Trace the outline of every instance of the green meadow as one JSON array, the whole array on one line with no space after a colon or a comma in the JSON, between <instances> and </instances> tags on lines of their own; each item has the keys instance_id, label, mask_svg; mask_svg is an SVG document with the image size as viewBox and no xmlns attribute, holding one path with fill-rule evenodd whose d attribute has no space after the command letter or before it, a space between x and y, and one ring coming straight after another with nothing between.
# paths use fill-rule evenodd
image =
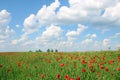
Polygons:
<instances>
[{"instance_id":1,"label":"green meadow","mask_svg":"<svg viewBox=\"0 0 120 80\"><path fill-rule=\"evenodd\" d=\"M0 53L0 80L120 80L120 51L101 51L97 52L48 52L24 52L4 53Z\"/></svg>"}]
</instances>

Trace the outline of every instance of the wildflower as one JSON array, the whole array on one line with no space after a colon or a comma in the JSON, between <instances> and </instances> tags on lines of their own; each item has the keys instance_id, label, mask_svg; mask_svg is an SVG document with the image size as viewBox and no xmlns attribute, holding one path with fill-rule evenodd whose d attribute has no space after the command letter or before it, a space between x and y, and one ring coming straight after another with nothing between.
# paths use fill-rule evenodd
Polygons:
<instances>
[{"instance_id":1,"label":"wildflower","mask_svg":"<svg viewBox=\"0 0 120 80\"><path fill-rule=\"evenodd\" d=\"M56 58L57 63L59 59L60 58Z\"/></svg>"},{"instance_id":2,"label":"wildflower","mask_svg":"<svg viewBox=\"0 0 120 80\"><path fill-rule=\"evenodd\" d=\"M44 73L41 77L44 79L45 77Z\"/></svg>"},{"instance_id":3,"label":"wildflower","mask_svg":"<svg viewBox=\"0 0 120 80\"><path fill-rule=\"evenodd\" d=\"M118 62L120 62L120 59L118 59Z\"/></svg>"},{"instance_id":4,"label":"wildflower","mask_svg":"<svg viewBox=\"0 0 120 80\"><path fill-rule=\"evenodd\" d=\"M105 68L105 71L108 72L110 70L107 68Z\"/></svg>"},{"instance_id":5,"label":"wildflower","mask_svg":"<svg viewBox=\"0 0 120 80\"><path fill-rule=\"evenodd\" d=\"M21 65L21 63L19 62L17 64L19 68Z\"/></svg>"},{"instance_id":6,"label":"wildflower","mask_svg":"<svg viewBox=\"0 0 120 80\"><path fill-rule=\"evenodd\" d=\"M65 65L63 64L62 62L60 65L61 67Z\"/></svg>"},{"instance_id":7,"label":"wildflower","mask_svg":"<svg viewBox=\"0 0 120 80\"><path fill-rule=\"evenodd\" d=\"M35 70L37 67L38 66L34 66Z\"/></svg>"},{"instance_id":8,"label":"wildflower","mask_svg":"<svg viewBox=\"0 0 120 80\"><path fill-rule=\"evenodd\" d=\"M88 63L84 60L82 60L82 64L86 64Z\"/></svg>"},{"instance_id":9,"label":"wildflower","mask_svg":"<svg viewBox=\"0 0 120 80\"><path fill-rule=\"evenodd\" d=\"M2 68L2 64L0 64L0 68Z\"/></svg>"},{"instance_id":10,"label":"wildflower","mask_svg":"<svg viewBox=\"0 0 120 80\"><path fill-rule=\"evenodd\" d=\"M82 72L86 72L86 69L82 69Z\"/></svg>"},{"instance_id":11,"label":"wildflower","mask_svg":"<svg viewBox=\"0 0 120 80\"><path fill-rule=\"evenodd\" d=\"M74 80L74 78L70 78L69 80Z\"/></svg>"},{"instance_id":12,"label":"wildflower","mask_svg":"<svg viewBox=\"0 0 120 80\"><path fill-rule=\"evenodd\" d=\"M102 65L100 65L100 69L104 69L104 66Z\"/></svg>"},{"instance_id":13,"label":"wildflower","mask_svg":"<svg viewBox=\"0 0 120 80\"><path fill-rule=\"evenodd\" d=\"M93 65L92 64L88 64L89 69L90 68L93 68Z\"/></svg>"},{"instance_id":14,"label":"wildflower","mask_svg":"<svg viewBox=\"0 0 120 80\"><path fill-rule=\"evenodd\" d=\"M58 74L57 77L57 79L60 79L60 74Z\"/></svg>"},{"instance_id":15,"label":"wildflower","mask_svg":"<svg viewBox=\"0 0 120 80\"><path fill-rule=\"evenodd\" d=\"M67 75L66 74L65 79L68 79L71 78Z\"/></svg>"},{"instance_id":16,"label":"wildflower","mask_svg":"<svg viewBox=\"0 0 120 80\"><path fill-rule=\"evenodd\" d=\"M80 80L80 77L77 77L76 80Z\"/></svg>"},{"instance_id":17,"label":"wildflower","mask_svg":"<svg viewBox=\"0 0 120 80\"><path fill-rule=\"evenodd\" d=\"M96 71L92 69L89 71L94 72Z\"/></svg>"},{"instance_id":18,"label":"wildflower","mask_svg":"<svg viewBox=\"0 0 120 80\"><path fill-rule=\"evenodd\" d=\"M48 60L48 63L51 63L51 60Z\"/></svg>"},{"instance_id":19,"label":"wildflower","mask_svg":"<svg viewBox=\"0 0 120 80\"><path fill-rule=\"evenodd\" d=\"M8 68L7 71L8 74L11 70L11 68Z\"/></svg>"},{"instance_id":20,"label":"wildflower","mask_svg":"<svg viewBox=\"0 0 120 80\"><path fill-rule=\"evenodd\" d=\"M119 71L120 71L120 68L116 69Z\"/></svg>"},{"instance_id":21,"label":"wildflower","mask_svg":"<svg viewBox=\"0 0 120 80\"><path fill-rule=\"evenodd\" d=\"M115 63L114 62L114 60L112 60L108 63L111 64Z\"/></svg>"},{"instance_id":22,"label":"wildflower","mask_svg":"<svg viewBox=\"0 0 120 80\"><path fill-rule=\"evenodd\" d=\"M105 63L104 62L100 62L100 65L104 65Z\"/></svg>"}]
</instances>

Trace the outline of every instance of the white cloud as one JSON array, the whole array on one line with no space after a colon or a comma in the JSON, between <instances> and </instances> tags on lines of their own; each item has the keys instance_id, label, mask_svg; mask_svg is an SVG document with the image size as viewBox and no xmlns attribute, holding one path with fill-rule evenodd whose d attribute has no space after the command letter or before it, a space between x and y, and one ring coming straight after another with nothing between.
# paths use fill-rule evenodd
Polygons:
<instances>
[{"instance_id":1,"label":"white cloud","mask_svg":"<svg viewBox=\"0 0 120 80\"><path fill-rule=\"evenodd\" d=\"M39 22L37 22L37 19L35 15L33 14L30 15L30 16L25 19L24 24L24 32L30 34L36 31L40 26L39 27Z\"/></svg>"},{"instance_id":2,"label":"white cloud","mask_svg":"<svg viewBox=\"0 0 120 80\"><path fill-rule=\"evenodd\" d=\"M17 28L19 28L21 26L17 24L16 27Z\"/></svg>"},{"instance_id":3,"label":"white cloud","mask_svg":"<svg viewBox=\"0 0 120 80\"><path fill-rule=\"evenodd\" d=\"M71 31L67 32L66 36L72 37L73 35L73 37L76 36L80 35L81 33L82 32L86 29L88 28L83 25L79 24L78 25L77 31Z\"/></svg>"},{"instance_id":4,"label":"white cloud","mask_svg":"<svg viewBox=\"0 0 120 80\"><path fill-rule=\"evenodd\" d=\"M120 9L120 2L118 3L114 6L106 8L105 12L103 16L103 17L112 18L120 18L119 11L120 13L119 7Z\"/></svg>"},{"instance_id":5,"label":"white cloud","mask_svg":"<svg viewBox=\"0 0 120 80\"><path fill-rule=\"evenodd\" d=\"M99 18L101 18L101 13L103 10L104 9L115 6L119 0L113 0L115 1L107 0L83 0L85 1L81 0L69 0L69 3L70 7L64 6L63 5L57 13L57 17L61 23L69 24L74 23L84 23L90 20L92 20L92 23L94 23L94 20L96 23L96 17L100 17L98 18L97 18L99 22Z\"/></svg>"},{"instance_id":6,"label":"white cloud","mask_svg":"<svg viewBox=\"0 0 120 80\"><path fill-rule=\"evenodd\" d=\"M120 5L120 1L119 0L115 0L114 2L109 0L109 1L107 2L112 3L115 5L110 4L109 7L105 7L105 9L104 7L105 11L102 16L100 16L96 17L96 15L92 20L91 18L91 22L90 22L92 26L95 26L101 29L102 27L102 29L106 29L107 31L108 27L110 29L115 27L119 27L120 25L120 18L119 14L120 10L119 11Z\"/></svg>"},{"instance_id":7,"label":"white cloud","mask_svg":"<svg viewBox=\"0 0 120 80\"><path fill-rule=\"evenodd\" d=\"M59 22L58 23L66 24L77 23L83 22L87 20L85 17L86 17L87 13L85 10L80 9L80 7L78 8L79 7L71 8L64 6L62 6L59 11L58 10L57 17Z\"/></svg>"},{"instance_id":8,"label":"white cloud","mask_svg":"<svg viewBox=\"0 0 120 80\"><path fill-rule=\"evenodd\" d=\"M10 13L5 10L1 10L3 11L0 11L0 27L4 26L5 28L9 23L11 18Z\"/></svg>"},{"instance_id":9,"label":"white cloud","mask_svg":"<svg viewBox=\"0 0 120 80\"><path fill-rule=\"evenodd\" d=\"M23 30L22 28L23 33L19 39L16 39L12 40L11 44L12 42L12 44L17 46L20 45L18 46L23 46L28 47L28 45L33 45L34 42L35 45L39 43L36 42L36 40L29 40L29 35L30 35L36 32L37 31L44 25L47 26L45 25L50 25L52 26L48 27L45 32L43 32L43 34L39 37L36 38L38 42L40 39L40 41L43 40L41 41L49 40L51 37L51 39L54 38L58 38L61 31L61 29L59 26L55 26L50 24L55 21L57 20L53 18L55 18L55 13L56 15L55 11L60 5L59 1L57 0L54 1L56 2L51 3L50 6L46 7L48 6L45 5L39 10L37 14L30 14L30 16L29 16L25 19L23 24L24 26Z\"/></svg>"},{"instance_id":10,"label":"white cloud","mask_svg":"<svg viewBox=\"0 0 120 80\"><path fill-rule=\"evenodd\" d=\"M36 16L41 25L45 25L49 24L53 23L51 24L55 23L56 19L56 14L55 10L60 6L60 2L57 0L54 1L56 2L51 3L50 6L47 7L45 4L38 12Z\"/></svg>"},{"instance_id":11,"label":"white cloud","mask_svg":"<svg viewBox=\"0 0 120 80\"><path fill-rule=\"evenodd\" d=\"M105 47L109 47L110 45L110 39L104 39L103 42L103 46Z\"/></svg>"},{"instance_id":12,"label":"white cloud","mask_svg":"<svg viewBox=\"0 0 120 80\"><path fill-rule=\"evenodd\" d=\"M28 17L25 19L24 23L24 27L23 31L27 34L31 34L37 31L41 26L45 25L45 26L47 25L48 26L52 24L60 24L58 25L63 24L77 24L75 23L80 24L87 23L89 20L89 23L90 25L98 27L104 29L102 28L106 28L105 26L112 26L116 24L116 21L114 22L113 18L111 19L106 18L105 16L110 12L112 12L111 9L111 7L116 7L117 3L120 1L118 0L113 1L107 0L101 0L103 1L97 0L83 0L85 1L81 0L74 0L76 1L70 0L68 1L70 6L71 7L63 6L60 7L60 2L57 0L54 1L56 2L51 3L50 6L48 6L44 5L37 13L38 14L32 14ZM74 31L72 31L67 34L68 35L76 35L79 34ZM105 10L105 14L104 12L102 16L100 16L100 15L104 8ZM116 8L115 9L113 8L114 13L116 12ZM112 20L112 22L114 23L110 24ZM102 27L100 26L103 26L104 27ZM109 9L110 7L110 11ZM117 16L119 16L118 14Z\"/></svg>"},{"instance_id":13,"label":"white cloud","mask_svg":"<svg viewBox=\"0 0 120 80\"><path fill-rule=\"evenodd\" d=\"M10 29L9 24L11 17L10 13L8 12L6 11L8 10L4 10L0 11L0 42L3 43L7 41L8 42L14 34L16 32L12 29Z\"/></svg>"},{"instance_id":14,"label":"white cloud","mask_svg":"<svg viewBox=\"0 0 120 80\"><path fill-rule=\"evenodd\" d=\"M93 42L93 40L91 39L87 39L81 42L83 45L87 45Z\"/></svg>"},{"instance_id":15,"label":"white cloud","mask_svg":"<svg viewBox=\"0 0 120 80\"><path fill-rule=\"evenodd\" d=\"M76 31L68 31L66 34L67 37L69 41L71 41L75 40L77 36L79 36L86 28L87 30L87 27L83 25L79 24L78 23L78 27Z\"/></svg>"},{"instance_id":16,"label":"white cloud","mask_svg":"<svg viewBox=\"0 0 120 80\"><path fill-rule=\"evenodd\" d=\"M50 41L56 39L58 39L61 35L62 29L58 26L52 25L48 27L47 26L46 31L43 32L41 36L36 38L36 40L37 40L40 41L38 40L42 41L40 40L46 41Z\"/></svg>"},{"instance_id":17,"label":"white cloud","mask_svg":"<svg viewBox=\"0 0 120 80\"><path fill-rule=\"evenodd\" d=\"M89 38L96 38L98 36L95 34L87 34L86 37Z\"/></svg>"},{"instance_id":18,"label":"white cloud","mask_svg":"<svg viewBox=\"0 0 120 80\"><path fill-rule=\"evenodd\" d=\"M79 47L82 47L83 50L83 45L85 46L84 49L90 49L94 48L99 47L99 49L101 44L101 47L107 47L110 45L111 41L109 38L102 41L95 41L95 39L99 36L96 34L90 34L86 35L86 39L80 42L77 42L75 41L83 31L85 31L87 28L92 26L102 28L102 31L103 33L110 30L109 26L110 27L113 27L120 26L120 15L119 17L120 9L119 11L120 5L120 1L118 0L68 0L69 6L60 6L60 2L58 0L54 0L56 1L52 3L48 6L44 5L36 14L30 14L24 21L23 26L24 24L23 33L19 39L15 39L11 41L11 42L14 47L17 46L19 50L20 47L28 49L39 47L41 46L45 48L54 48L58 47L59 49L70 50L79 50ZM3 11L0 11L0 43L5 43L13 34L14 32L15 31L10 28L9 29L9 24L11 17L10 13L5 10L1 10ZM62 35L62 31L63 31L60 26L65 24L69 25L74 24L74 25L78 24L78 26L76 30L73 30L69 31ZM29 36L37 31L39 36L34 36L36 37L32 40L31 41ZM40 28L44 26L48 26L45 31L40 34ZM116 34L111 37L118 38L120 35L120 33L116 33ZM81 25L82 24L86 24L89 26L88 27ZM19 27L19 25L16 25L16 27ZM67 41L66 39L67 37ZM92 44L92 48L91 47Z\"/></svg>"},{"instance_id":19,"label":"white cloud","mask_svg":"<svg viewBox=\"0 0 120 80\"><path fill-rule=\"evenodd\" d=\"M120 44L117 44L116 46L119 50L120 48Z\"/></svg>"},{"instance_id":20,"label":"white cloud","mask_svg":"<svg viewBox=\"0 0 120 80\"><path fill-rule=\"evenodd\" d=\"M56 21L56 19L55 15L56 15L55 11L59 6L60 4L58 0L55 0L55 2L51 3L50 6L46 7L48 6L45 5L39 10L37 14L29 14L31 15L27 17L24 21L24 27L22 31L24 32L23 36L24 34L29 35L39 30L39 28L42 28L40 27L46 25L44 26L49 25L50 25Z\"/></svg>"},{"instance_id":21,"label":"white cloud","mask_svg":"<svg viewBox=\"0 0 120 80\"><path fill-rule=\"evenodd\" d=\"M116 34L110 37L111 38L119 38L120 37L120 33L114 33Z\"/></svg>"},{"instance_id":22,"label":"white cloud","mask_svg":"<svg viewBox=\"0 0 120 80\"><path fill-rule=\"evenodd\" d=\"M28 41L28 36L26 35L22 35L20 39L16 39L11 41L11 42L13 45L20 44L24 43Z\"/></svg>"}]
</instances>

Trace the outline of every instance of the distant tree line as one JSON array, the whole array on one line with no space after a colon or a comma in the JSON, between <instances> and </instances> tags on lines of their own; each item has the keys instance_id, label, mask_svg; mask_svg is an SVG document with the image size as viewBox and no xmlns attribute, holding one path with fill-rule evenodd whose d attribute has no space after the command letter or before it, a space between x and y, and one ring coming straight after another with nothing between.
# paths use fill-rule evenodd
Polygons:
<instances>
[{"instance_id":1,"label":"distant tree line","mask_svg":"<svg viewBox=\"0 0 120 80\"><path fill-rule=\"evenodd\" d=\"M55 49L47 49L46 52L58 52L58 49L53 50ZM37 52L44 52L40 49L39 49L34 52ZM29 52L33 52L32 50L29 50Z\"/></svg>"},{"instance_id":2,"label":"distant tree line","mask_svg":"<svg viewBox=\"0 0 120 80\"><path fill-rule=\"evenodd\" d=\"M58 50L56 48L55 50L51 49L47 49L46 53L47 52L58 52Z\"/></svg>"}]
</instances>

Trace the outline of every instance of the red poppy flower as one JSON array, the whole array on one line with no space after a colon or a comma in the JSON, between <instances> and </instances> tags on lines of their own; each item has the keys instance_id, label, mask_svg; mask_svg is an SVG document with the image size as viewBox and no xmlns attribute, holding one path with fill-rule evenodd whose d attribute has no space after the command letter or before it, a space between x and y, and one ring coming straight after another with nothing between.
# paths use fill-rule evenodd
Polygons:
<instances>
[{"instance_id":1,"label":"red poppy flower","mask_svg":"<svg viewBox=\"0 0 120 80\"><path fill-rule=\"evenodd\" d=\"M38 66L34 66L35 70L37 67Z\"/></svg>"},{"instance_id":2,"label":"red poppy flower","mask_svg":"<svg viewBox=\"0 0 120 80\"><path fill-rule=\"evenodd\" d=\"M118 71L120 71L120 68L118 68Z\"/></svg>"},{"instance_id":3,"label":"red poppy flower","mask_svg":"<svg viewBox=\"0 0 120 80\"><path fill-rule=\"evenodd\" d=\"M108 72L110 70L107 68L105 68L105 71Z\"/></svg>"},{"instance_id":4,"label":"red poppy flower","mask_svg":"<svg viewBox=\"0 0 120 80\"><path fill-rule=\"evenodd\" d=\"M74 80L74 78L70 78L69 80Z\"/></svg>"},{"instance_id":5,"label":"red poppy flower","mask_svg":"<svg viewBox=\"0 0 120 80\"><path fill-rule=\"evenodd\" d=\"M111 64L115 63L114 62L114 60L112 60L108 63Z\"/></svg>"},{"instance_id":6,"label":"red poppy flower","mask_svg":"<svg viewBox=\"0 0 120 80\"><path fill-rule=\"evenodd\" d=\"M0 64L0 68L2 68L2 64Z\"/></svg>"},{"instance_id":7,"label":"red poppy flower","mask_svg":"<svg viewBox=\"0 0 120 80\"><path fill-rule=\"evenodd\" d=\"M104 69L104 66L102 65L100 65L100 69Z\"/></svg>"},{"instance_id":8,"label":"red poppy flower","mask_svg":"<svg viewBox=\"0 0 120 80\"><path fill-rule=\"evenodd\" d=\"M80 80L80 77L77 77L76 80Z\"/></svg>"},{"instance_id":9,"label":"red poppy flower","mask_svg":"<svg viewBox=\"0 0 120 80\"><path fill-rule=\"evenodd\" d=\"M93 68L93 65L92 64L88 64L89 69L90 68Z\"/></svg>"},{"instance_id":10,"label":"red poppy flower","mask_svg":"<svg viewBox=\"0 0 120 80\"><path fill-rule=\"evenodd\" d=\"M94 72L96 71L92 69L89 71Z\"/></svg>"},{"instance_id":11,"label":"red poppy flower","mask_svg":"<svg viewBox=\"0 0 120 80\"><path fill-rule=\"evenodd\" d=\"M57 63L59 59L60 58L56 58Z\"/></svg>"},{"instance_id":12,"label":"red poppy flower","mask_svg":"<svg viewBox=\"0 0 120 80\"><path fill-rule=\"evenodd\" d=\"M60 66L63 67L64 65L65 64L61 63Z\"/></svg>"},{"instance_id":13,"label":"red poppy flower","mask_svg":"<svg viewBox=\"0 0 120 80\"><path fill-rule=\"evenodd\" d=\"M7 72L8 74L11 70L11 68L8 68Z\"/></svg>"},{"instance_id":14,"label":"red poppy flower","mask_svg":"<svg viewBox=\"0 0 120 80\"><path fill-rule=\"evenodd\" d=\"M45 77L44 73L42 76L43 80Z\"/></svg>"},{"instance_id":15,"label":"red poppy flower","mask_svg":"<svg viewBox=\"0 0 120 80\"><path fill-rule=\"evenodd\" d=\"M51 60L48 60L48 63L51 63Z\"/></svg>"},{"instance_id":16,"label":"red poppy flower","mask_svg":"<svg viewBox=\"0 0 120 80\"><path fill-rule=\"evenodd\" d=\"M84 60L82 60L82 64L86 64L88 63Z\"/></svg>"},{"instance_id":17,"label":"red poppy flower","mask_svg":"<svg viewBox=\"0 0 120 80\"><path fill-rule=\"evenodd\" d=\"M17 64L19 68L21 65L21 63L19 62Z\"/></svg>"},{"instance_id":18,"label":"red poppy flower","mask_svg":"<svg viewBox=\"0 0 120 80\"><path fill-rule=\"evenodd\" d=\"M118 59L118 62L120 62L120 59Z\"/></svg>"},{"instance_id":19,"label":"red poppy flower","mask_svg":"<svg viewBox=\"0 0 120 80\"><path fill-rule=\"evenodd\" d=\"M58 74L57 77L57 79L60 79L60 74Z\"/></svg>"},{"instance_id":20,"label":"red poppy flower","mask_svg":"<svg viewBox=\"0 0 120 80\"><path fill-rule=\"evenodd\" d=\"M82 72L86 72L86 69L82 69Z\"/></svg>"},{"instance_id":21,"label":"red poppy flower","mask_svg":"<svg viewBox=\"0 0 120 80\"><path fill-rule=\"evenodd\" d=\"M64 77L67 79L71 78L67 75Z\"/></svg>"}]
</instances>

